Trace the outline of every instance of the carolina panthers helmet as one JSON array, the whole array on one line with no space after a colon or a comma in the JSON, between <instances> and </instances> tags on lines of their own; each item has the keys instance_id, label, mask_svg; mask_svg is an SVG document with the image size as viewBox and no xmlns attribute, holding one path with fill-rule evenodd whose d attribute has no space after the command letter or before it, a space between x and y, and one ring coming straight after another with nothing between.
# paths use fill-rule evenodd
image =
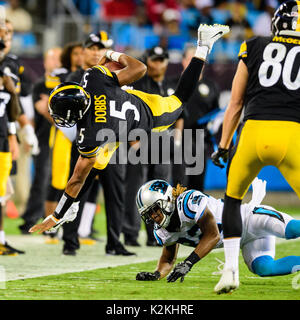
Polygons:
<instances>
[{"instance_id":1,"label":"carolina panthers helmet","mask_svg":"<svg viewBox=\"0 0 300 320\"><path fill-rule=\"evenodd\" d=\"M78 83L74 82L65 82L60 84L53 89L50 94L48 106L49 112L52 117L57 125L63 127L72 127L82 118L89 108L91 101L90 96Z\"/></svg>"},{"instance_id":2,"label":"carolina panthers helmet","mask_svg":"<svg viewBox=\"0 0 300 320\"><path fill-rule=\"evenodd\" d=\"M140 187L137 194L136 201L138 211L145 223L149 223L152 221L151 214L158 209L160 209L163 215L163 220L156 226L166 228L169 224L170 220L175 208L175 203L172 194L173 187L170 184L163 180L151 180Z\"/></svg>"},{"instance_id":3,"label":"carolina panthers helmet","mask_svg":"<svg viewBox=\"0 0 300 320\"><path fill-rule=\"evenodd\" d=\"M271 22L271 30L273 35L294 35L298 32L300 37L300 6L299 1L287 1L282 4L279 7L275 12Z\"/></svg>"}]
</instances>

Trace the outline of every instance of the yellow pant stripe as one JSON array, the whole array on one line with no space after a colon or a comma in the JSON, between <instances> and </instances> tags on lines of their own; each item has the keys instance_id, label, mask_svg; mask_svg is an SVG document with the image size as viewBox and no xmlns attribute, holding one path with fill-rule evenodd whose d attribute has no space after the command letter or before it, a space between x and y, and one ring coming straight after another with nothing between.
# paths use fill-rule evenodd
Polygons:
<instances>
[{"instance_id":1,"label":"yellow pant stripe","mask_svg":"<svg viewBox=\"0 0 300 320\"><path fill-rule=\"evenodd\" d=\"M60 130L57 130L55 138L55 141L52 154L52 179L51 183L53 187L60 190L64 189L67 183L69 176L71 153L72 144L69 139L66 138Z\"/></svg>"},{"instance_id":2,"label":"yellow pant stripe","mask_svg":"<svg viewBox=\"0 0 300 320\"><path fill-rule=\"evenodd\" d=\"M12 156L10 152L0 152L0 197L2 197L6 195L6 191L7 183L10 173L12 166Z\"/></svg>"},{"instance_id":3,"label":"yellow pant stripe","mask_svg":"<svg viewBox=\"0 0 300 320\"><path fill-rule=\"evenodd\" d=\"M117 143L109 143L107 144L103 147L101 147L97 155L96 162L94 165L94 168L101 170L105 169L114 153L116 151L120 144L120 142L115 142Z\"/></svg>"}]
</instances>

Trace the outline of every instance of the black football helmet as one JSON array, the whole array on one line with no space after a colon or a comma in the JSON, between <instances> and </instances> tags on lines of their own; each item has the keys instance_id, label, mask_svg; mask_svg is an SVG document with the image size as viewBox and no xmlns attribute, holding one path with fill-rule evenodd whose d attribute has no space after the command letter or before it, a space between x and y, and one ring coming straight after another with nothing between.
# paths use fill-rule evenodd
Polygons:
<instances>
[{"instance_id":1,"label":"black football helmet","mask_svg":"<svg viewBox=\"0 0 300 320\"><path fill-rule=\"evenodd\" d=\"M90 96L78 83L74 82L65 82L60 84L53 89L50 94L48 108L49 112L57 126L66 127L72 127L82 118L89 108L91 101Z\"/></svg>"},{"instance_id":2,"label":"black football helmet","mask_svg":"<svg viewBox=\"0 0 300 320\"><path fill-rule=\"evenodd\" d=\"M292 35L300 36L300 6L299 1L287 1L282 4L279 7L275 12L271 22L271 30L273 35Z\"/></svg>"}]
</instances>

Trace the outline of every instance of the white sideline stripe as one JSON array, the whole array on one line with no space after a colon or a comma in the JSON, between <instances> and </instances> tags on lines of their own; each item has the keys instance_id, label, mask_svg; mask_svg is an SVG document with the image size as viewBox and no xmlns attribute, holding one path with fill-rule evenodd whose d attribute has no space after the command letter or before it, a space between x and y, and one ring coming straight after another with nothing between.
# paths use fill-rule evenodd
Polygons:
<instances>
[{"instance_id":1,"label":"white sideline stripe","mask_svg":"<svg viewBox=\"0 0 300 320\"><path fill-rule=\"evenodd\" d=\"M20 250L24 250L26 254L20 254L16 256L0 256L0 267L5 270L5 280L8 281L68 273L87 271L102 268L112 267L145 262L156 260L160 257L161 251L161 247L148 247L144 246L138 247L126 247L128 251L135 252L138 256L111 256L105 255L105 241L99 242L92 246L88 245L82 245L76 256L66 256L62 255L62 251L63 241L60 240L59 244L45 244L45 236L17 235L7 235L7 239L8 243ZM179 249L178 257L185 257L191 252L191 248L183 247ZM146 243L145 239L139 239L140 244ZM146 238L143 234L141 238Z\"/></svg>"},{"instance_id":2,"label":"white sideline stripe","mask_svg":"<svg viewBox=\"0 0 300 320\"><path fill-rule=\"evenodd\" d=\"M21 250L25 250L26 254L15 256L0 256L0 269L5 271L5 277L0 277L2 279L9 281L69 273L87 271L102 268L112 267L158 260L161 253L161 247L127 247L128 250L137 253L137 256L123 257L125 256L109 256L105 255L105 241L99 242L92 246L82 245L80 249L75 257L67 256L62 255L62 240L58 245L45 244L45 236L20 235L10 236L8 234L7 239L8 243ZM178 253L179 258L188 256L192 248L181 246ZM139 240L140 244L145 243L146 234L142 234ZM223 251L223 248L212 250L212 254ZM288 241L283 239L276 239L277 244ZM134 275L136 271L127 270ZM299 241L300 239L296 239L291 241Z\"/></svg>"}]
</instances>

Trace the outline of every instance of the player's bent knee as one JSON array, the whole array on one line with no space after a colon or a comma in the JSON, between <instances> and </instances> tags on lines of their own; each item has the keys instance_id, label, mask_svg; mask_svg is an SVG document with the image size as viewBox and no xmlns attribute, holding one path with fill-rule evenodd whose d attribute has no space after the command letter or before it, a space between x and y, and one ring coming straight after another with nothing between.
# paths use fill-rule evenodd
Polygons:
<instances>
[{"instance_id":1,"label":"player's bent knee","mask_svg":"<svg viewBox=\"0 0 300 320\"><path fill-rule=\"evenodd\" d=\"M300 220L292 219L294 220L289 221L289 222L286 227L285 232L285 238L288 239L294 239L300 237Z\"/></svg>"},{"instance_id":2,"label":"player's bent knee","mask_svg":"<svg viewBox=\"0 0 300 320\"><path fill-rule=\"evenodd\" d=\"M256 258L252 263L252 269L254 273L262 277L268 276L272 276L273 272L274 260L271 256L266 255Z\"/></svg>"}]
</instances>

